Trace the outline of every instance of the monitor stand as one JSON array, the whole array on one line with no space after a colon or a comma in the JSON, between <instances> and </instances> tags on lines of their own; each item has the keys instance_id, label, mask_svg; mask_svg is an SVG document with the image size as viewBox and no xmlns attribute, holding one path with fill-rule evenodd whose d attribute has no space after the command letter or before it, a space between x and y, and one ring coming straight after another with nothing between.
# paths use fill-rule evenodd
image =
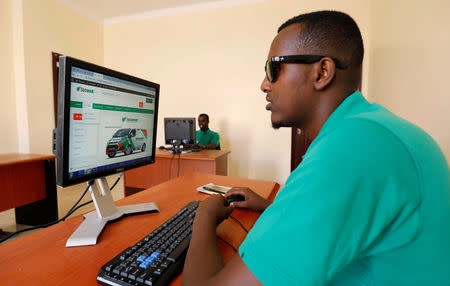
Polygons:
<instances>
[{"instance_id":1,"label":"monitor stand","mask_svg":"<svg viewBox=\"0 0 450 286\"><path fill-rule=\"evenodd\" d=\"M96 180L89 188L96 210L84 215L84 220L66 242L66 247L92 245L96 245L98 237L107 223L118 219L125 215L130 215L147 213L152 212L159 212L158 206L154 203L148 203L116 207L111 195L105 176ZM100 188L101 194L99 191Z\"/></svg>"}]
</instances>

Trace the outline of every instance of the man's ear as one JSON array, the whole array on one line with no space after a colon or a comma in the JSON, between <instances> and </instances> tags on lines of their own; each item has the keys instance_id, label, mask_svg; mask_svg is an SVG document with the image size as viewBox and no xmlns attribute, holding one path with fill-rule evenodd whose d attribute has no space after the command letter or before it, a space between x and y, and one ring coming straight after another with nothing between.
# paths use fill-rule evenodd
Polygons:
<instances>
[{"instance_id":1,"label":"man's ear","mask_svg":"<svg viewBox=\"0 0 450 286\"><path fill-rule=\"evenodd\" d=\"M323 90L327 88L331 83L333 80L335 76L335 69L336 69L334 61L330 58L328 57L324 57L319 63L315 65L315 79L313 85L316 90Z\"/></svg>"}]
</instances>

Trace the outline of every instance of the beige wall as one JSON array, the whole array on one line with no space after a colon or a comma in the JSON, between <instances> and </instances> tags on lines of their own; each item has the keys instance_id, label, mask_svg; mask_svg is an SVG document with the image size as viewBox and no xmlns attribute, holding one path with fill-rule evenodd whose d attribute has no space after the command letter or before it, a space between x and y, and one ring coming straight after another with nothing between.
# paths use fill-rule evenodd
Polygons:
<instances>
[{"instance_id":1,"label":"beige wall","mask_svg":"<svg viewBox=\"0 0 450 286\"><path fill-rule=\"evenodd\" d=\"M1 40L0 49L0 85L1 89L0 120L0 131L3 135L0 141L0 153L18 152L18 142L17 125L14 90L14 84L13 45L13 37L12 0L4 0L0 2L0 36Z\"/></svg>"},{"instance_id":2,"label":"beige wall","mask_svg":"<svg viewBox=\"0 0 450 286\"><path fill-rule=\"evenodd\" d=\"M374 99L397 114L418 125L430 134L438 143L445 154L448 162L450 159L450 71L449 73L450 59L448 55L450 51L450 1L446 0L414 1L398 0L394 1L383 0L379 1L372 1L373 5L371 10L372 26L372 44L370 48L371 65L369 90Z\"/></svg>"},{"instance_id":3,"label":"beige wall","mask_svg":"<svg viewBox=\"0 0 450 286\"><path fill-rule=\"evenodd\" d=\"M303 1L277 0L234 7L217 9L104 26L105 54L104 62L106 66L148 79L161 84L160 109L157 141L158 145L164 143L163 118L171 116L195 116L203 112L210 114L210 129L220 132L222 149L231 149L229 164L229 175L277 181L283 184L290 171L290 129L272 130L270 120L270 113L265 110L266 100L259 88L264 76L263 68L269 47L279 25L287 19L300 13L317 9L331 8L348 11L358 22L366 36L369 29L369 14L368 1L330 1Z\"/></svg>"},{"instance_id":4,"label":"beige wall","mask_svg":"<svg viewBox=\"0 0 450 286\"><path fill-rule=\"evenodd\" d=\"M30 151L34 153L51 153L51 132L54 127L53 96L51 56L52 51L68 55L99 64L103 64L103 26L73 11L54 0L44 0L36 1L24 0L23 5L23 16L25 67L28 112L30 147Z\"/></svg>"},{"instance_id":5,"label":"beige wall","mask_svg":"<svg viewBox=\"0 0 450 286\"><path fill-rule=\"evenodd\" d=\"M51 153L51 133L54 126L53 97L51 53L53 51L81 58L99 64L103 64L103 26L71 10L54 0L33 1L29 0L6 0L1 2L1 24L0 28L2 39L1 52L0 57L2 65L0 77L2 89L2 104L0 108L1 130L10 135L0 140L0 153L17 152Z\"/></svg>"}]
</instances>

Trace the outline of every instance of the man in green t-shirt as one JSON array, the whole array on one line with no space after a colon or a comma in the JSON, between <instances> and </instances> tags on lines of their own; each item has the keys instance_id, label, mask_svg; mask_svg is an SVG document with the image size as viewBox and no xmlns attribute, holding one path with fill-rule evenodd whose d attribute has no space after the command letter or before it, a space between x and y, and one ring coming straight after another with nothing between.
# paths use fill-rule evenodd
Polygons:
<instances>
[{"instance_id":1,"label":"man in green t-shirt","mask_svg":"<svg viewBox=\"0 0 450 286\"><path fill-rule=\"evenodd\" d=\"M364 49L360 31L353 19L346 14L334 11L320 11L296 16L281 25L271 45L265 67L266 75L260 87L269 102L265 108L270 111L273 128L288 127L300 128L312 142L299 166L293 171L273 202L266 200L247 188L234 188L226 194L241 194L246 200L227 206L225 198L219 195L209 197L200 204L194 220L192 236L183 272L183 285L231 285L370 286L407 286L450 285L450 173L448 164L440 148L432 138L417 126L400 118L378 104L368 102L360 92ZM217 246L216 225L229 216L235 206L263 212L236 253L225 266Z\"/></svg>"},{"instance_id":2,"label":"man in green t-shirt","mask_svg":"<svg viewBox=\"0 0 450 286\"><path fill-rule=\"evenodd\" d=\"M208 115L203 113L198 116L198 124L200 128L201 129L196 132L196 138L198 146L203 149L219 149L220 147L220 139L219 134L209 129L209 117Z\"/></svg>"}]
</instances>

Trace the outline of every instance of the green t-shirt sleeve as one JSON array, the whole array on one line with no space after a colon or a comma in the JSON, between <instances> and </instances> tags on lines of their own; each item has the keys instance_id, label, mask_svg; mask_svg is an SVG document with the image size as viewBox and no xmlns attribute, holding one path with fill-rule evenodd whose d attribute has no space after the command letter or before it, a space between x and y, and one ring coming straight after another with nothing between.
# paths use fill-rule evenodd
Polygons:
<instances>
[{"instance_id":1,"label":"green t-shirt sleeve","mask_svg":"<svg viewBox=\"0 0 450 286\"><path fill-rule=\"evenodd\" d=\"M211 143L215 143L217 147L219 145L220 137L218 133L217 132L213 132L212 138L211 139Z\"/></svg>"},{"instance_id":2,"label":"green t-shirt sleeve","mask_svg":"<svg viewBox=\"0 0 450 286\"><path fill-rule=\"evenodd\" d=\"M409 154L398 140L386 130L374 123L364 120L348 120L339 129L317 138L312 144L300 166L293 172L271 206L265 210L239 249L243 262L264 285L327 285L339 272L353 261L405 244L411 240L418 231L419 221L417 209L420 199L416 178L411 176L415 171Z\"/></svg>"}]
</instances>

